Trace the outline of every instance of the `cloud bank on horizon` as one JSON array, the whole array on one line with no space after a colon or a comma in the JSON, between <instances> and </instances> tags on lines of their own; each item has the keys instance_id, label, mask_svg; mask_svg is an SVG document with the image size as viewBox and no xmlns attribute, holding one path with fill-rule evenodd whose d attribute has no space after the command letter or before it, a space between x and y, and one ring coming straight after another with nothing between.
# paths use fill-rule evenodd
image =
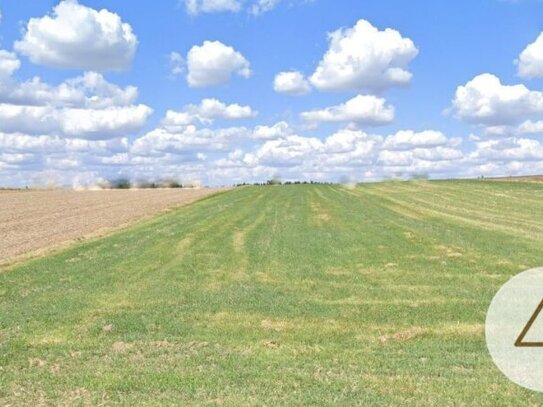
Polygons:
<instances>
[{"instance_id":1,"label":"cloud bank on horizon","mask_svg":"<svg viewBox=\"0 0 543 407\"><path fill-rule=\"evenodd\" d=\"M406 119L403 112L420 102L424 112L435 101L401 100L424 85L424 75L430 75L417 60L426 51L409 31L371 22L361 10L359 18L306 41L311 53L304 62L299 56L273 55L254 41L236 41L230 30L221 39L219 26L212 37L196 40L182 51L172 39L167 54L154 54L155 60L138 62L139 47L146 49L146 56L152 55L153 44L146 44L146 32L141 33L117 11L94 7L75 0L63 0L41 17L27 17L11 45L0 48L0 186L15 186L55 184L80 186L125 176L137 179L175 178L215 185L266 180L276 175L288 179L337 181L343 179L362 181L419 176L439 178L543 173L543 92L533 88L543 77L543 32L538 32L511 57L508 68L515 74L515 81L503 79L493 71L474 72L450 89L447 103L437 107L442 114L434 120L453 123L454 131L426 125L423 116ZM263 24L277 12L287 13L314 6L320 1L240 0L184 0L183 7L193 25L203 18L223 18L226 26L233 15ZM140 82L145 79L133 72L135 65L147 63L163 63L163 77L145 78L146 98L141 102ZM189 103L180 104L172 97L171 106L158 90L150 93L154 83L163 83L175 93L184 94ZM4 33L5 22L10 10L4 6L0 13L0 33ZM237 100L239 88L247 87L251 102ZM282 68L270 73L264 67L272 62ZM266 88L268 93L249 90ZM438 77L447 73L433 72Z\"/></svg>"}]
</instances>

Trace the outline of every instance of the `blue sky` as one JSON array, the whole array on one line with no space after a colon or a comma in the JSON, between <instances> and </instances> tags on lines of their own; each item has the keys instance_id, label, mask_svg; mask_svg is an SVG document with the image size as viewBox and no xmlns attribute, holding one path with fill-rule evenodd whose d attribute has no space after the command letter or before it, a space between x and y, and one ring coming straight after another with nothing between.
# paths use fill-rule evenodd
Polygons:
<instances>
[{"instance_id":1,"label":"blue sky","mask_svg":"<svg viewBox=\"0 0 543 407\"><path fill-rule=\"evenodd\" d=\"M146 2L108 1L0 1L0 184L8 186L56 184L82 186L122 176L140 179L176 178L182 181L221 184L264 180L279 174L283 179L352 180L360 181L424 175L437 178L543 173L543 36L543 3L537 0L500 1L494 0L443 2L414 1L250 0L171 0L152 5ZM273 83L282 72L298 73L298 83L282 89ZM60 88L72 92L68 100L58 92ZM40 86L27 84L35 77L40 77ZM336 32L336 49L329 33ZM129 87L137 87L137 95L130 93ZM316 75L319 66L326 74Z\"/></svg>"}]
</instances>

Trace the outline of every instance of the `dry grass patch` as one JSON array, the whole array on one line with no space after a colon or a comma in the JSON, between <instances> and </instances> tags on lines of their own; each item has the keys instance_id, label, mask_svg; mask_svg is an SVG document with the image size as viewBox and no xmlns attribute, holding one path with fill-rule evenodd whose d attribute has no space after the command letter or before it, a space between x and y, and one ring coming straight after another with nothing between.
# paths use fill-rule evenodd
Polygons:
<instances>
[{"instance_id":1,"label":"dry grass patch","mask_svg":"<svg viewBox=\"0 0 543 407\"><path fill-rule=\"evenodd\" d=\"M343 268L339 267L334 267L327 269L325 272L328 274L336 276L348 276L352 274L351 272Z\"/></svg>"},{"instance_id":2,"label":"dry grass patch","mask_svg":"<svg viewBox=\"0 0 543 407\"><path fill-rule=\"evenodd\" d=\"M238 253L242 253L244 249L245 241L245 232L243 231L236 231L233 236L233 242L234 250Z\"/></svg>"},{"instance_id":3,"label":"dry grass patch","mask_svg":"<svg viewBox=\"0 0 543 407\"><path fill-rule=\"evenodd\" d=\"M415 238L415 234L413 232L407 231L403 233L405 234L404 235L407 240L414 240Z\"/></svg>"},{"instance_id":4,"label":"dry grass patch","mask_svg":"<svg viewBox=\"0 0 543 407\"><path fill-rule=\"evenodd\" d=\"M476 335L484 335L484 328L485 330L484 324L480 323L481 324L462 324L451 324L442 326L437 329L436 333L451 335L459 335L463 336L467 335L471 336Z\"/></svg>"},{"instance_id":5,"label":"dry grass patch","mask_svg":"<svg viewBox=\"0 0 543 407\"><path fill-rule=\"evenodd\" d=\"M323 222L326 223L330 222L331 218L330 214L319 204L314 202L311 204L311 208L316 218L319 222Z\"/></svg>"},{"instance_id":6,"label":"dry grass patch","mask_svg":"<svg viewBox=\"0 0 543 407\"><path fill-rule=\"evenodd\" d=\"M380 343L395 342L404 342L420 337L424 335L428 332L426 329L419 327L413 327L408 329L402 330L392 334L383 335L378 338Z\"/></svg>"},{"instance_id":7,"label":"dry grass patch","mask_svg":"<svg viewBox=\"0 0 543 407\"><path fill-rule=\"evenodd\" d=\"M112 344L112 350L117 353L123 353L130 350L134 347L134 343L129 343L122 341L117 341Z\"/></svg>"},{"instance_id":8,"label":"dry grass patch","mask_svg":"<svg viewBox=\"0 0 543 407\"><path fill-rule=\"evenodd\" d=\"M274 320L266 319L261 321L260 326L266 330L270 330L280 332L278 331L283 331L288 330L293 328L293 324L289 321L281 320Z\"/></svg>"},{"instance_id":9,"label":"dry grass patch","mask_svg":"<svg viewBox=\"0 0 543 407\"><path fill-rule=\"evenodd\" d=\"M434 247L447 257L453 258L458 257L463 257L463 255L459 250L458 248L447 247L447 246L442 245L438 245Z\"/></svg>"}]
</instances>

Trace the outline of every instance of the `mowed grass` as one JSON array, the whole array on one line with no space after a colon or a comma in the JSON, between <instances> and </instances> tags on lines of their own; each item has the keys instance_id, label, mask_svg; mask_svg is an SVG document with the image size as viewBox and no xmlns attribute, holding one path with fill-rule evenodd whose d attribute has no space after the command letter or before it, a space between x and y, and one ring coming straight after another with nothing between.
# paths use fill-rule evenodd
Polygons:
<instances>
[{"instance_id":1,"label":"mowed grass","mask_svg":"<svg viewBox=\"0 0 543 407\"><path fill-rule=\"evenodd\" d=\"M32 261L0 273L0 404L9 405L304 405L462 405L511 406L542 405L543 396L510 383L495 367L484 344L484 324L487 307L498 288L517 272L543 265L543 184L461 181L370 184L348 189L338 186L280 186L239 188L192 204L102 239L78 245L61 253Z\"/></svg>"}]
</instances>

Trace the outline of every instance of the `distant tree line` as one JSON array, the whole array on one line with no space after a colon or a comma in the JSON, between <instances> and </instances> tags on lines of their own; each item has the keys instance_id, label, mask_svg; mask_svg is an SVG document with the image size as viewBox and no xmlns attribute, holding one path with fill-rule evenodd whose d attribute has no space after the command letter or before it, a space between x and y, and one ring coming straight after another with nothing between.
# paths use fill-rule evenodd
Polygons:
<instances>
[{"instance_id":1,"label":"distant tree line","mask_svg":"<svg viewBox=\"0 0 543 407\"><path fill-rule=\"evenodd\" d=\"M314 180L306 181L298 181L300 180L292 181L288 181L282 182L276 179L272 179L264 182L254 182L250 183L246 182L235 184L236 187L247 186L258 186L281 185L334 185L334 182L318 181L312 181Z\"/></svg>"},{"instance_id":2,"label":"distant tree line","mask_svg":"<svg viewBox=\"0 0 543 407\"><path fill-rule=\"evenodd\" d=\"M99 186L104 189L146 189L169 188L192 188L196 186L192 184L183 184L173 179L167 179L156 181L144 181L146 180L132 181L127 178L120 178L100 183Z\"/></svg>"}]
</instances>

